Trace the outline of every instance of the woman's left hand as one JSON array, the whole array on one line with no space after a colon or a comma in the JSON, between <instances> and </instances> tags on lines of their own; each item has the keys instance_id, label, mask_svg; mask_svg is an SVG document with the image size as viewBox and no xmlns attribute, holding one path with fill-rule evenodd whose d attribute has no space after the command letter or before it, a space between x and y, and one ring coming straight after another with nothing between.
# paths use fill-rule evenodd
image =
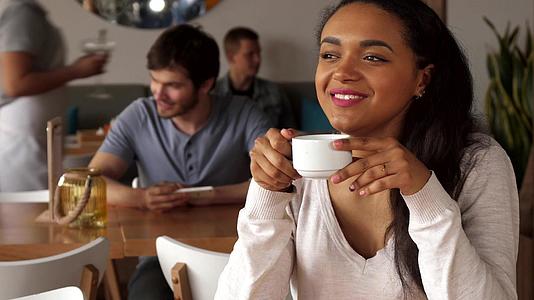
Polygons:
<instances>
[{"instance_id":1,"label":"woman's left hand","mask_svg":"<svg viewBox=\"0 0 534 300\"><path fill-rule=\"evenodd\" d=\"M412 153L402 145L395 138L373 138L360 137L356 138L342 139L333 142L333 149L340 150L350 151L354 150L369 153L343 168L330 177L332 182L336 184L355 176L356 178L349 187L350 191L355 191L361 196L365 196L377 193L388 189L399 188L402 194L409 195L416 193L424 186L432 174L423 163Z\"/></svg>"}]
</instances>

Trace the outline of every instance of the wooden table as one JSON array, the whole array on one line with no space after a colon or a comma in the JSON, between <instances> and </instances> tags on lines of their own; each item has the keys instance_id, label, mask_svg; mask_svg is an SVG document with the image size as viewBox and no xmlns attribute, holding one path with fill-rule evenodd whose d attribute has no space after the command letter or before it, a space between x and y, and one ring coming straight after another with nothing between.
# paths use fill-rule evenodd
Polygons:
<instances>
[{"instance_id":1,"label":"wooden table","mask_svg":"<svg viewBox=\"0 0 534 300\"><path fill-rule=\"evenodd\" d=\"M108 224L106 228L100 229L75 229L57 225L35 222L35 218L41 214L47 207L47 203L0 203L0 261L8 261L38 258L62 253L76 248L100 236L106 236L110 242L110 259L129 257L156 255L155 246L155 239L159 236L164 235L201 248L230 253L237 238L237 216L242 205L228 205L178 208L166 213L161 213L108 206ZM110 260L105 275L104 283L108 299L121 299L114 264Z\"/></svg>"},{"instance_id":2,"label":"wooden table","mask_svg":"<svg viewBox=\"0 0 534 300\"><path fill-rule=\"evenodd\" d=\"M101 229L78 229L55 225L35 222L35 218L47 208L47 203L0 203L0 261L38 258L61 253L78 247L100 236L106 236L110 242L110 258L115 259L125 257L155 255L155 239L162 234L189 244L214 251L231 252L233 245L237 239L236 223L238 213L242 205L223 205L199 207L190 207L178 208L166 213L159 213L134 209L108 207L108 227Z\"/></svg>"},{"instance_id":3,"label":"wooden table","mask_svg":"<svg viewBox=\"0 0 534 300\"><path fill-rule=\"evenodd\" d=\"M110 242L110 258L123 258L123 245L121 229L117 220L117 215L113 210L108 213L108 227L101 229L76 229L52 224L40 223L35 222L35 218L48 208L48 203L0 203L0 260L4 261L28 259L38 258L62 253L77 248L99 236L106 236Z\"/></svg>"},{"instance_id":4,"label":"wooden table","mask_svg":"<svg viewBox=\"0 0 534 300\"><path fill-rule=\"evenodd\" d=\"M96 134L97 130L79 130L75 136L69 136L64 140L65 144L64 152L64 156L68 157L70 156L74 157L78 157L82 156L91 157L95 154L102 144L106 136Z\"/></svg>"},{"instance_id":5,"label":"wooden table","mask_svg":"<svg viewBox=\"0 0 534 300\"><path fill-rule=\"evenodd\" d=\"M237 238L237 217L242 205L214 205L216 206L190 207L178 208L166 213L161 213L123 208L115 210L122 230L124 247L124 256L143 256L156 255L155 240L158 236L165 235L191 245L210 250L230 253Z\"/></svg>"}]
</instances>

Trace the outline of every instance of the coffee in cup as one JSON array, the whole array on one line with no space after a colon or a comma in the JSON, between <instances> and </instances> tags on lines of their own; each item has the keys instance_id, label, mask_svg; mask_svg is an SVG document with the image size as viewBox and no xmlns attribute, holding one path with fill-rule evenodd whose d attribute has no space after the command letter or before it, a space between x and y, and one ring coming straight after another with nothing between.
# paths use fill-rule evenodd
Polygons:
<instances>
[{"instance_id":1,"label":"coffee in cup","mask_svg":"<svg viewBox=\"0 0 534 300\"><path fill-rule=\"evenodd\" d=\"M332 141L340 139L349 138L349 135L341 134L315 134L311 135L305 135L296 137L292 139L292 147L293 167L303 177L324 179L327 178L338 170L341 169L352 162L352 155L351 151L344 151L334 150L332 146Z\"/></svg>"}]
</instances>

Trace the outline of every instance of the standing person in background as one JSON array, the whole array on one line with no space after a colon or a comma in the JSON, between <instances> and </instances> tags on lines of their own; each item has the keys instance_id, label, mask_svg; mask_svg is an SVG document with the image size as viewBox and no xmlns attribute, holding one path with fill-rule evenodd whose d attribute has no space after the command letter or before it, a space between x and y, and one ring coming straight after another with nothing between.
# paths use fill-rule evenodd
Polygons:
<instances>
[{"instance_id":1,"label":"standing person in background","mask_svg":"<svg viewBox=\"0 0 534 300\"><path fill-rule=\"evenodd\" d=\"M257 77L261 62L261 49L257 33L248 28L242 27L237 27L228 31L224 39L224 48L229 67L228 73L222 78L218 80L215 88L214 93L226 96L241 96L252 100L271 120L277 128L296 128L295 118L290 103L282 89L276 84L270 81Z\"/></svg>"},{"instance_id":2,"label":"standing person in background","mask_svg":"<svg viewBox=\"0 0 534 300\"><path fill-rule=\"evenodd\" d=\"M325 12L318 35L319 53L315 81L318 99L332 126L351 137L331 142L334 150L352 151L354 161L326 179L301 178L291 164L291 138L296 134L291 130L270 130L265 137L258 139L251 153L251 171L253 176L245 205L238 217L238 240L219 281L216 299L284 299L290 287L297 299L516 299L516 265L519 235L518 195L512 165L504 150L492 138L477 131L471 112L473 97L472 80L466 59L453 35L435 13L421 0L344 0Z\"/></svg>"},{"instance_id":3,"label":"standing person in background","mask_svg":"<svg viewBox=\"0 0 534 300\"><path fill-rule=\"evenodd\" d=\"M46 122L51 118L64 115L64 110L68 104L63 85L72 80L102 73L107 60L106 55L90 55L82 57L70 65L64 66L65 52L63 40L59 29L53 26L47 18L47 12L34 0L0 0L0 148L0 192L47 189Z\"/></svg>"}]
</instances>

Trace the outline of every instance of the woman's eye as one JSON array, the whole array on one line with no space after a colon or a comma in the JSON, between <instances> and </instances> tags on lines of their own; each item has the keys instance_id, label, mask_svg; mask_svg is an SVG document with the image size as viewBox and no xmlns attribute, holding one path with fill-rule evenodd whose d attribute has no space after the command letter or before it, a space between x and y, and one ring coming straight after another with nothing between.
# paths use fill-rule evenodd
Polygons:
<instances>
[{"instance_id":1,"label":"woman's eye","mask_svg":"<svg viewBox=\"0 0 534 300\"><path fill-rule=\"evenodd\" d=\"M386 62L388 61L380 57L373 55L367 55L364 57L364 61L365 60L372 62Z\"/></svg>"}]
</instances>

